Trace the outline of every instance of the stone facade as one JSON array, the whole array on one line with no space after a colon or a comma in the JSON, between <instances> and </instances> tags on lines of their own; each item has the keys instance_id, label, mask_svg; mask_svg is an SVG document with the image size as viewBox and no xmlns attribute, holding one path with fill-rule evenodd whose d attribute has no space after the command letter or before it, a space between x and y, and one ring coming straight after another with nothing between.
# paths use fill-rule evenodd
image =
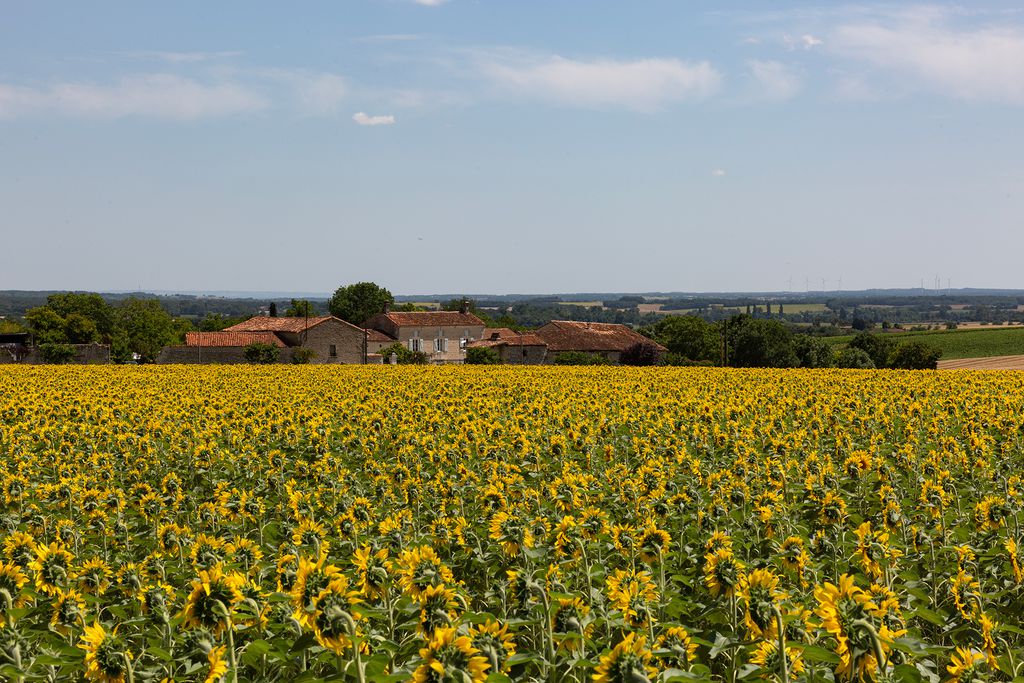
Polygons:
<instances>
[{"instance_id":1,"label":"stone facade","mask_svg":"<svg viewBox=\"0 0 1024 683\"><path fill-rule=\"evenodd\" d=\"M110 345L94 344L73 344L76 354L75 358L68 364L110 364ZM0 353L0 364L15 364L38 365L46 363L38 347L29 346L25 355L18 354L20 358L16 359L14 355L5 351Z\"/></svg>"},{"instance_id":2,"label":"stone facade","mask_svg":"<svg viewBox=\"0 0 1024 683\"><path fill-rule=\"evenodd\" d=\"M310 359L310 363L323 364L364 364L365 331L336 318L331 318L300 332L281 332L277 334L289 347L311 349L315 355Z\"/></svg>"},{"instance_id":3,"label":"stone facade","mask_svg":"<svg viewBox=\"0 0 1024 683\"><path fill-rule=\"evenodd\" d=\"M442 311L426 312L404 312L386 313L375 316L364 323L364 327L382 332L402 344L411 351L421 351L427 354L429 363L440 364L464 363L466 344L481 338L485 325L480 319L470 313Z\"/></svg>"}]
</instances>

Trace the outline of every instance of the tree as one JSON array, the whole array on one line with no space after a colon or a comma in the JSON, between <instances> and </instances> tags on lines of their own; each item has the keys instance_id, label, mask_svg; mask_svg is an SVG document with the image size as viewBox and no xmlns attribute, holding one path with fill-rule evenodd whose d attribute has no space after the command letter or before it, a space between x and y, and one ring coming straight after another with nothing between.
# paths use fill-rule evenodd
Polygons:
<instances>
[{"instance_id":1,"label":"tree","mask_svg":"<svg viewBox=\"0 0 1024 683\"><path fill-rule=\"evenodd\" d=\"M487 365L500 364L501 360L499 355L494 349L485 347L471 347L466 350L466 357L464 362L467 364L480 364Z\"/></svg>"},{"instance_id":2,"label":"tree","mask_svg":"<svg viewBox=\"0 0 1024 683\"><path fill-rule=\"evenodd\" d=\"M174 343L179 337L175 322L156 299L141 299L129 296L116 310L117 328L124 334L127 351L139 354L141 363L152 363L164 346Z\"/></svg>"},{"instance_id":3,"label":"tree","mask_svg":"<svg viewBox=\"0 0 1024 683\"><path fill-rule=\"evenodd\" d=\"M77 354L75 347L69 344L63 343L44 343L39 346L40 355L45 363L52 364L61 364L68 363L74 360Z\"/></svg>"},{"instance_id":4,"label":"tree","mask_svg":"<svg viewBox=\"0 0 1024 683\"><path fill-rule=\"evenodd\" d=\"M884 334L875 334L865 331L856 335L849 345L852 348L860 349L868 355L876 368L883 368L890 367L890 360L895 350L895 344L892 339Z\"/></svg>"},{"instance_id":5,"label":"tree","mask_svg":"<svg viewBox=\"0 0 1024 683\"><path fill-rule=\"evenodd\" d=\"M576 351L565 351L557 354L554 359L554 364L559 365L607 365L611 362L602 355Z\"/></svg>"},{"instance_id":6,"label":"tree","mask_svg":"<svg viewBox=\"0 0 1024 683\"><path fill-rule=\"evenodd\" d=\"M429 361L426 353L419 351L412 351L400 343L397 342L383 348L379 352L383 357L383 362L386 364L390 363L390 357L393 353L396 355L398 364L425 364Z\"/></svg>"},{"instance_id":7,"label":"tree","mask_svg":"<svg viewBox=\"0 0 1024 683\"><path fill-rule=\"evenodd\" d=\"M55 343L67 343L66 326L66 320L49 306L47 305L31 309L25 313L25 319L33 335L35 343L39 345Z\"/></svg>"},{"instance_id":8,"label":"tree","mask_svg":"<svg viewBox=\"0 0 1024 683\"><path fill-rule=\"evenodd\" d=\"M52 294L47 297L47 306L60 316L66 319L71 315L76 314L92 322L100 341L108 343L114 332L115 322L114 310L101 295L94 293L83 293L67 292Z\"/></svg>"},{"instance_id":9,"label":"tree","mask_svg":"<svg viewBox=\"0 0 1024 683\"><path fill-rule=\"evenodd\" d=\"M285 317L315 317L316 315L314 306L309 300L290 299L290 304L285 313Z\"/></svg>"},{"instance_id":10,"label":"tree","mask_svg":"<svg viewBox=\"0 0 1024 683\"><path fill-rule=\"evenodd\" d=\"M394 303L394 298L389 290L381 287L372 282L362 282L351 285L339 287L329 301L328 306L331 314L341 319L356 325L361 325L371 317L383 312L389 306Z\"/></svg>"},{"instance_id":11,"label":"tree","mask_svg":"<svg viewBox=\"0 0 1024 683\"><path fill-rule=\"evenodd\" d=\"M65 337L68 342L72 344L87 344L97 342L100 336L97 327L93 321L80 313L72 312L64 318Z\"/></svg>"},{"instance_id":12,"label":"tree","mask_svg":"<svg viewBox=\"0 0 1024 683\"><path fill-rule=\"evenodd\" d=\"M835 355L831 345L820 338L805 334L796 334L794 338L793 347L799 362L799 367L816 368L833 367L835 363Z\"/></svg>"},{"instance_id":13,"label":"tree","mask_svg":"<svg viewBox=\"0 0 1024 683\"><path fill-rule=\"evenodd\" d=\"M727 321L723 328L728 346L728 365L736 367L797 367L799 360L794 349L792 334L786 326L777 320L764 320L742 315L738 315Z\"/></svg>"},{"instance_id":14,"label":"tree","mask_svg":"<svg viewBox=\"0 0 1024 683\"><path fill-rule=\"evenodd\" d=\"M620 355L620 362L622 365L641 366L650 366L657 365L660 360L660 350L656 345L650 342L638 342L623 350Z\"/></svg>"},{"instance_id":15,"label":"tree","mask_svg":"<svg viewBox=\"0 0 1024 683\"><path fill-rule=\"evenodd\" d=\"M277 317L278 314L277 303L272 301L269 305L269 317Z\"/></svg>"},{"instance_id":16,"label":"tree","mask_svg":"<svg viewBox=\"0 0 1024 683\"><path fill-rule=\"evenodd\" d=\"M869 354L862 349L853 347L848 347L840 352L837 358L836 367L852 369L873 369L876 367Z\"/></svg>"},{"instance_id":17,"label":"tree","mask_svg":"<svg viewBox=\"0 0 1024 683\"><path fill-rule=\"evenodd\" d=\"M280 349L273 345L266 343L259 342L250 344L245 347L243 352L246 360L251 363L260 364L271 364L276 363L279 357Z\"/></svg>"},{"instance_id":18,"label":"tree","mask_svg":"<svg viewBox=\"0 0 1024 683\"><path fill-rule=\"evenodd\" d=\"M693 361L720 361L721 339L715 326L696 316L668 316L641 332L657 341L677 356Z\"/></svg>"},{"instance_id":19,"label":"tree","mask_svg":"<svg viewBox=\"0 0 1024 683\"><path fill-rule=\"evenodd\" d=\"M935 370L943 352L921 341L915 341L898 345L893 354L890 362L890 366L897 369L920 370Z\"/></svg>"}]
</instances>

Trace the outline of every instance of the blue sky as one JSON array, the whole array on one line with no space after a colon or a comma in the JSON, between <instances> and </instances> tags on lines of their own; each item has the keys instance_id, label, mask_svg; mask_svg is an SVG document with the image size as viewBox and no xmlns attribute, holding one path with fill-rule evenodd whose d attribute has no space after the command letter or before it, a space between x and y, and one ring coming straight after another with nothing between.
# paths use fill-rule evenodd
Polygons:
<instances>
[{"instance_id":1,"label":"blue sky","mask_svg":"<svg viewBox=\"0 0 1024 683\"><path fill-rule=\"evenodd\" d=\"M955 286L1024 287L1019 277L1024 229L1024 9L1011 3L846 5L841 3L386 0L314 2L26 3L0 1L0 289L332 291L339 284L371 279L398 293L777 290L827 289L930 285L937 276Z\"/></svg>"}]
</instances>

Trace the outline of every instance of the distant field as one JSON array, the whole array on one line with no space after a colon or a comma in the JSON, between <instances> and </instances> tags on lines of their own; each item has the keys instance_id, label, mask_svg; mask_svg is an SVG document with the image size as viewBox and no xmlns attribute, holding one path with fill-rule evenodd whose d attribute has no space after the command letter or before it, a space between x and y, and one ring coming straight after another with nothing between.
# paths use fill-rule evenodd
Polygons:
<instances>
[{"instance_id":1,"label":"distant field","mask_svg":"<svg viewBox=\"0 0 1024 683\"><path fill-rule=\"evenodd\" d=\"M981 358L993 356L1008 356L1024 354L1024 327L1004 328L978 328L967 330L946 330L919 332L891 333L895 339L902 341L912 338L916 341L921 341L942 351L942 360L972 358ZM841 346L847 344L853 339L852 335L824 338L827 342L835 346Z\"/></svg>"},{"instance_id":2,"label":"distant field","mask_svg":"<svg viewBox=\"0 0 1024 683\"><path fill-rule=\"evenodd\" d=\"M815 313L823 312L827 310L827 306L823 303L792 303L794 304L783 303L783 310L784 314ZM777 305L773 305L773 311L777 313Z\"/></svg>"},{"instance_id":3,"label":"distant field","mask_svg":"<svg viewBox=\"0 0 1024 683\"><path fill-rule=\"evenodd\" d=\"M603 308L603 301L564 301L559 303L563 305L577 306L587 308Z\"/></svg>"},{"instance_id":4,"label":"distant field","mask_svg":"<svg viewBox=\"0 0 1024 683\"><path fill-rule=\"evenodd\" d=\"M1024 370L1024 355L1017 355L1013 356L999 356L979 358L940 360L938 364L938 370Z\"/></svg>"}]
</instances>

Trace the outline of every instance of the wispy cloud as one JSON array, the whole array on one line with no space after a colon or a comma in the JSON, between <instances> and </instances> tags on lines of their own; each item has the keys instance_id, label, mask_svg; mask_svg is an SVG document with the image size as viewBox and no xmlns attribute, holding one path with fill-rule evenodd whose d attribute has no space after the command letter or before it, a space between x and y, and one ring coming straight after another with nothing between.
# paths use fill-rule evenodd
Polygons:
<instances>
[{"instance_id":1,"label":"wispy cloud","mask_svg":"<svg viewBox=\"0 0 1024 683\"><path fill-rule=\"evenodd\" d=\"M352 118L354 122L360 125L367 126L393 125L396 121L394 115L369 115L363 112L357 112Z\"/></svg>"},{"instance_id":2,"label":"wispy cloud","mask_svg":"<svg viewBox=\"0 0 1024 683\"><path fill-rule=\"evenodd\" d=\"M242 51L217 51L213 52L191 51L180 52L172 51L132 51L134 52L118 53L135 59L160 61L170 64L192 64L236 57L242 55Z\"/></svg>"},{"instance_id":3,"label":"wispy cloud","mask_svg":"<svg viewBox=\"0 0 1024 683\"><path fill-rule=\"evenodd\" d=\"M414 3L421 6L434 7L440 6L449 0L413 0Z\"/></svg>"},{"instance_id":4,"label":"wispy cloud","mask_svg":"<svg viewBox=\"0 0 1024 683\"><path fill-rule=\"evenodd\" d=\"M168 120L185 121L258 111L269 106L270 101L258 92L238 83L206 83L172 74L148 74L126 77L113 84L101 84L78 82L62 82L41 88L0 84L0 117L7 118L40 113L49 113L96 118L116 118L139 116Z\"/></svg>"},{"instance_id":5,"label":"wispy cloud","mask_svg":"<svg viewBox=\"0 0 1024 683\"><path fill-rule=\"evenodd\" d=\"M279 85L290 91L286 97L302 114L313 116L326 116L336 113L341 103L348 93L348 87L344 78L336 74L294 69L269 68L256 70L251 73L256 76ZM241 76L247 75L242 71Z\"/></svg>"},{"instance_id":6,"label":"wispy cloud","mask_svg":"<svg viewBox=\"0 0 1024 683\"><path fill-rule=\"evenodd\" d=\"M710 175L714 177L723 177L727 175L726 171L720 168L716 168L711 171Z\"/></svg>"},{"instance_id":7,"label":"wispy cloud","mask_svg":"<svg viewBox=\"0 0 1024 683\"><path fill-rule=\"evenodd\" d=\"M900 78L905 88L911 90L924 86L940 94L964 100L1024 104L1024 29L1018 26L1003 24L987 27L954 27L944 14L926 8L917 14L906 12L900 20L892 22L873 21L846 24L837 28L830 40L830 47L837 55L862 61Z\"/></svg>"},{"instance_id":8,"label":"wispy cloud","mask_svg":"<svg viewBox=\"0 0 1024 683\"><path fill-rule=\"evenodd\" d=\"M721 85L722 75L708 62L684 62L677 59L657 58L629 60L599 59L586 60L570 59L556 55L542 56L531 54L505 52L485 56L477 62L478 71L497 89L507 94L546 101L557 105L590 108L621 108L640 111L654 110L674 101L700 99L715 93Z\"/></svg>"},{"instance_id":9,"label":"wispy cloud","mask_svg":"<svg viewBox=\"0 0 1024 683\"><path fill-rule=\"evenodd\" d=\"M778 61L766 60L750 60L747 64L751 74L756 84L755 98L776 101L786 100L795 96L802 89L802 79L792 68Z\"/></svg>"},{"instance_id":10,"label":"wispy cloud","mask_svg":"<svg viewBox=\"0 0 1024 683\"><path fill-rule=\"evenodd\" d=\"M808 33L806 33L797 37L787 34L783 36L783 42L789 51L799 49L810 50L823 44L823 40Z\"/></svg>"},{"instance_id":11,"label":"wispy cloud","mask_svg":"<svg viewBox=\"0 0 1024 683\"><path fill-rule=\"evenodd\" d=\"M360 43L393 43L412 42L421 40L423 36L419 34L373 34L359 37L353 40Z\"/></svg>"}]
</instances>

